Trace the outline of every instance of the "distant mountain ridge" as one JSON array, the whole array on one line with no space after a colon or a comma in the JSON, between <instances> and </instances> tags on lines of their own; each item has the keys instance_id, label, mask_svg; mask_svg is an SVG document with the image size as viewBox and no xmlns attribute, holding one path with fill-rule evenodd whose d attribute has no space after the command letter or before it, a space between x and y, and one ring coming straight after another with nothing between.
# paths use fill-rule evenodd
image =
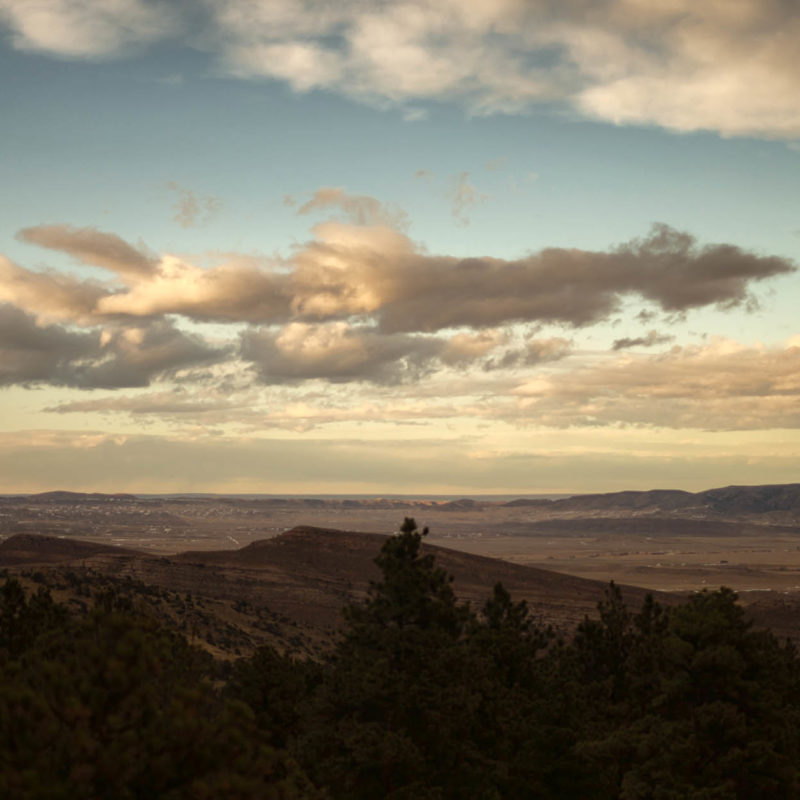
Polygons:
<instances>
[{"instance_id":1,"label":"distant mountain ridge","mask_svg":"<svg viewBox=\"0 0 800 800\"><path fill-rule=\"evenodd\" d=\"M54 490L30 495L16 495L11 498L7 497L4 499L23 500L34 503L75 503L90 502L94 503L105 502L133 501L138 499L136 495L124 493L86 493L61 490Z\"/></svg>"},{"instance_id":2,"label":"distant mountain ridge","mask_svg":"<svg viewBox=\"0 0 800 800\"><path fill-rule=\"evenodd\" d=\"M670 512L692 509L719 514L763 514L773 512L800 512L800 483L786 484L742 486L734 485L694 493L680 490L629 490L616 492L581 494L559 499L535 498L521 498L497 504L508 507L532 507L557 511L647 510ZM331 498L290 498L269 497L230 500L242 505L297 506L320 508L327 506L411 509L428 507L456 511L478 510L497 501L460 498L448 500L415 499L410 495L408 498L372 498L359 500ZM0 502L23 500L31 504L65 504L139 502L150 499L124 493L88 493L57 490L29 495L5 496ZM201 502L205 499L226 503L225 496L196 494L187 497L187 501Z\"/></svg>"},{"instance_id":3,"label":"distant mountain ridge","mask_svg":"<svg viewBox=\"0 0 800 800\"><path fill-rule=\"evenodd\" d=\"M649 509L668 512L692 508L723 514L759 514L779 511L800 512L800 483L790 484L722 487L695 493L677 490L622 491L611 493L576 495L572 497L558 500L535 499L531 500L519 499L506 504L510 506L532 506L554 510L573 511L602 510L634 510Z\"/></svg>"}]
</instances>

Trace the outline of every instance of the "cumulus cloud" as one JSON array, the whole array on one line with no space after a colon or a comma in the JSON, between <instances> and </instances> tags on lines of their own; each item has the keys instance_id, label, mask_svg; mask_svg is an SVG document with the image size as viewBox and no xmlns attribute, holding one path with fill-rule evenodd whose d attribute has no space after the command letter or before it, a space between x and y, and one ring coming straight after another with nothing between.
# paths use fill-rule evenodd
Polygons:
<instances>
[{"instance_id":1,"label":"cumulus cloud","mask_svg":"<svg viewBox=\"0 0 800 800\"><path fill-rule=\"evenodd\" d=\"M328 224L316 229L318 239L305 246L295 257L295 289L293 308L299 317L372 314L384 332L434 331L457 326L487 327L516 321L557 322L577 327L602 321L618 308L621 298L636 295L668 311L683 311L709 305L742 305L750 300L749 283L795 270L789 260L754 255L731 245L699 246L691 235L657 225L650 235L607 252L549 248L518 260L434 256L420 251L408 238L393 232Z\"/></svg>"},{"instance_id":2,"label":"cumulus cloud","mask_svg":"<svg viewBox=\"0 0 800 800\"><path fill-rule=\"evenodd\" d=\"M151 42L168 37L179 28L178 10L172 3L147 0L23 0L0 0L0 22L4 22L12 31L14 46L19 49L37 51L68 58L98 58L118 55L132 46Z\"/></svg>"},{"instance_id":3,"label":"cumulus cloud","mask_svg":"<svg viewBox=\"0 0 800 800\"><path fill-rule=\"evenodd\" d=\"M11 305L0 303L0 385L22 384L55 378L59 382L58 376L97 347L97 338L85 332L72 332L59 325L37 326L35 319Z\"/></svg>"},{"instance_id":4,"label":"cumulus cloud","mask_svg":"<svg viewBox=\"0 0 800 800\"><path fill-rule=\"evenodd\" d=\"M345 321L313 325L294 321L280 330L248 330L242 334L241 357L254 364L264 383L283 383L318 378L333 382L368 380L378 383L395 383L418 378L441 346L438 340L427 337L399 334L383 335L373 330L352 328Z\"/></svg>"},{"instance_id":5,"label":"cumulus cloud","mask_svg":"<svg viewBox=\"0 0 800 800\"><path fill-rule=\"evenodd\" d=\"M555 374L539 375L519 386L514 393L520 401L514 413L532 422L551 426L637 424L679 428L697 428L717 430L735 430L800 427L800 342L791 341L779 348L749 347L726 340L717 340L706 346L674 347L666 353L646 357L622 356L611 361Z\"/></svg>"},{"instance_id":6,"label":"cumulus cloud","mask_svg":"<svg viewBox=\"0 0 800 800\"><path fill-rule=\"evenodd\" d=\"M182 331L166 320L155 320L140 326L128 326L120 328L107 328L100 333L99 352L85 364L75 365L73 385L85 388L99 388L147 386L156 377L170 376L180 369L220 360L226 353L224 349L211 346L199 336Z\"/></svg>"},{"instance_id":7,"label":"cumulus cloud","mask_svg":"<svg viewBox=\"0 0 800 800\"><path fill-rule=\"evenodd\" d=\"M558 429L596 427L615 429L634 427L740 431L800 427L800 336L779 347L749 346L722 339L703 345L679 347L654 355L575 353L568 342L558 339L531 339L529 357L536 368L519 379L525 351L505 349L509 341L488 331L484 337L442 339L394 335L389 341L372 331L348 329L336 322L316 327L295 323L280 331L256 330L243 335L243 355L259 372L260 388L246 385L233 393L212 382L196 388L70 401L47 409L59 412L112 412L165 419L180 425L224 425L253 432L269 428L305 431L324 425L365 422L418 425L454 419ZM463 361L450 361L449 366L476 365L479 369L466 372L440 369L452 346L465 353ZM325 381L327 386L298 389L297 384L314 378ZM62 345L72 360L83 345L80 341ZM504 353L510 354L511 371L498 373ZM420 374L428 376L424 383L413 382ZM40 350L56 349L46 340ZM20 363L33 363L27 352Z\"/></svg>"},{"instance_id":8,"label":"cumulus cloud","mask_svg":"<svg viewBox=\"0 0 800 800\"><path fill-rule=\"evenodd\" d=\"M39 324L33 316L9 304L1 304L0 309L0 385L24 384L29 385L38 383L88 389L147 386L154 378L169 375L182 368L218 360L225 354L223 350L211 346L197 336L180 331L170 322L158 320L135 326L111 327L89 331L75 331L65 326L53 324Z\"/></svg>"},{"instance_id":9,"label":"cumulus cloud","mask_svg":"<svg viewBox=\"0 0 800 800\"><path fill-rule=\"evenodd\" d=\"M328 88L366 101L408 103L424 99L461 99L475 112L517 112L535 103L562 100L589 116L618 123L656 124L678 130L711 129L727 134L795 138L800 134L800 111L795 100L800 86L800 68L795 57L800 21L794 4L783 0L745 0L699 4L686 0L655 4L646 0L569 0L561 3L484 0L479 2L409 0L388 4L344 0L323 10L310 0L235 0L224 5L213 4L210 46L235 74L284 80L296 89Z\"/></svg>"},{"instance_id":10,"label":"cumulus cloud","mask_svg":"<svg viewBox=\"0 0 800 800\"><path fill-rule=\"evenodd\" d=\"M116 273L121 283L113 288L49 272L32 272L5 260L0 261L0 298L33 312L78 321L176 314L195 320L271 324L325 322L355 318L372 323L382 334L431 332L458 327L488 328L516 322L557 323L574 327L598 323L608 318L626 297L640 298L669 313L710 306L752 306L751 284L796 270L788 259L757 255L730 244L699 245L690 234L657 224L648 235L607 251L549 248L516 260L481 257L463 258L429 254L403 233L382 224L362 225L331 221L314 226L314 238L283 259L262 260L231 255L223 264L204 269L174 255L164 255L155 263L111 234L66 230L63 225L25 231L28 241L41 240ZM311 203L344 205L349 213L371 217L384 212L360 197L352 198L333 190L332 195L316 195Z\"/></svg>"},{"instance_id":11,"label":"cumulus cloud","mask_svg":"<svg viewBox=\"0 0 800 800\"><path fill-rule=\"evenodd\" d=\"M556 361L564 358L572 352L572 344L567 340L560 337L555 337L544 339L533 339L529 341L526 346L526 356L525 360L527 364L536 364Z\"/></svg>"},{"instance_id":12,"label":"cumulus cloud","mask_svg":"<svg viewBox=\"0 0 800 800\"><path fill-rule=\"evenodd\" d=\"M482 366L485 371L489 371L537 366L561 360L572 354L573 350L572 343L561 337L554 337L550 338L531 338L521 347L512 347L484 361Z\"/></svg>"},{"instance_id":13,"label":"cumulus cloud","mask_svg":"<svg viewBox=\"0 0 800 800\"><path fill-rule=\"evenodd\" d=\"M452 368L461 371L476 367L488 371L534 366L561 360L572 353L569 341L559 337L528 340L520 347L510 332L500 329L458 333L450 336L401 333L384 333L373 327L355 326L343 321L322 323L293 322L281 328L248 329L241 336L241 358L254 366L261 381L267 384L295 383L303 380L319 379L333 383L364 381L392 386L414 383L416 392L420 378ZM469 389L478 390L474 380Z\"/></svg>"},{"instance_id":14,"label":"cumulus cloud","mask_svg":"<svg viewBox=\"0 0 800 800\"><path fill-rule=\"evenodd\" d=\"M373 198L327 187L317 192L297 212L338 211L351 221L331 220L314 225L312 240L293 248L287 256L267 259L225 254L215 266L201 267L173 254L154 255L112 233L63 225L36 226L19 232L21 240L62 252L111 274L107 281L80 279L51 270L33 271L0 257L0 303L5 302L3 383L46 383L83 388L146 387L151 381L224 359L231 365L249 366L250 380L268 386L293 385L309 380L394 386L413 383L436 372L484 374L543 367L572 355L572 342L562 337L521 336L516 323L577 328L606 321L632 298L671 313L711 306L752 306L754 283L796 270L789 260L754 254L728 244L700 245L690 234L657 224L647 236L603 251L548 248L519 259L463 258L428 253L399 228L404 219ZM575 404L562 403L563 382L546 397L533 401L527 388L500 414L525 415L519 404L557 425L574 418ZM180 329L174 318L250 326L231 333L231 346L219 347ZM653 330L644 337L616 340L614 350L662 343L667 339ZM608 419L610 405L595 418ZM591 418L583 405L579 417ZM616 372L600 378L613 382ZM546 371L539 380L553 381Z\"/></svg>"},{"instance_id":15,"label":"cumulus cloud","mask_svg":"<svg viewBox=\"0 0 800 800\"><path fill-rule=\"evenodd\" d=\"M284 275L262 269L250 259L234 258L219 267L206 269L191 264L175 256L163 256L155 275L151 279L131 282L123 289L100 298L96 306L96 313L102 317L118 315L144 316L178 314L197 320L210 320L234 322L245 321L278 320L286 318L290 312L291 294Z\"/></svg>"},{"instance_id":16,"label":"cumulus cloud","mask_svg":"<svg viewBox=\"0 0 800 800\"><path fill-rule=\"evenodd\" d=\"M96 281L83 280L51 270L36 272L16 264L0 254L0 303L11 303L45 318L83 323L93 318L97 305L101 298L108 294L108 290Z\"/></svg>"},{"instance_id":17,"label":"cumulus cloud","mask_svg":"<svg viewBox=\"0 0 800 800\"><path fill-rule=\"evenodd\" d=\"M421 101L459 101L474 113L521 113L540 103L562 103L587 116L619 124L654 124L678 131L713 130L726 135L752 135L792 140L800 137L800 64L795 54L800 35L800 15L792 0L745 0L698 3L693 0L564 0L558 3L538 0L400 0L390 3L350 0L325 5L313 0L232 0L195 5L139 0L0 0L0 19L11 31L15 47L66 57L96 58L124 54L133 46L171 37L184 30L186 43L207 50L232 76L281 80L297 91L328 90L380 106L398 104L411 119L419 116Z\"/></svg>"},{"instance_id":18,"label":"cumulus cloud","mask_svg":"<svg viewBox=\"0 0 800 800\"><path fill-rule=\"evenodd\" d=\"M485 330L475 333L458 333L449 338L443 348L441 358L444 363L451 365L460 365L469 364L481 357L485 356L505 342L508 337L504 332L497 330Z\"/></svg>"}]
</instances>

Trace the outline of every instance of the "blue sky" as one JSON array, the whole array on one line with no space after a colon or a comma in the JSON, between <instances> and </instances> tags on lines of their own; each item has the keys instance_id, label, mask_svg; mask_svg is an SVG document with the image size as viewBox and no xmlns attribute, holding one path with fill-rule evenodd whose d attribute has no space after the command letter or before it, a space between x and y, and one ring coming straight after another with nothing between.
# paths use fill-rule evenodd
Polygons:
<instances>
[{"instance_id":1,"label":"blue sky","mask_svg":"<svg viewBox=\"0 0 800 800\"><path fill-rule=\"evenodd\" d=\"M800 71L794 53L800 13L779 2L695 3L610 0L601 3L473 2L321 3L297 0L220 4L59 0L0 0L0 184L0 470L4 491L82 490L451 493L577 491L795 481L800 453L800 331L797 321L800 249Z\"/></svg>"}]
</instances>

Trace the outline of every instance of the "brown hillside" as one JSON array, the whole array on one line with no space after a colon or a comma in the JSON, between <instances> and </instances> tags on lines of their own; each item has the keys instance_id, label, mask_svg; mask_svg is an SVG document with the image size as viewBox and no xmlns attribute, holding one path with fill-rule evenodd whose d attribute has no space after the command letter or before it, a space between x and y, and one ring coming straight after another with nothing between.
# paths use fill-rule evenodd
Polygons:
<instances>
[{"instance_id":1,"label":"brown hillside","mask_svg":"<svg viewBox=\"0 0 800 800\"><path fill-rule=\"evenodd\" d=\"M115 587L141 601L156 604L156 612L185 631L193 631L215 654L226 656L248 652L266 640L285 650L317 655L329 648L341 619L342 606L364 598L370 582L381 578L374 561L385 539L385 535L302 526L270 539L258 540L240 549L184 552L171 556L159 556L97 543L40 535L18 534L0 543L0 566L24 575L26 567L35 567L44 584L58 588L57 597L78 606L97 589ZM479 609L490 595L494 584L501 581L515 600L526 599L534 616L568 633L586 614L593 616L607 583L423 543L423 550L434 555L438 565L453 575L456 594ZM756 624L771 627L780 635L800 639L796 599L771 592L745 597ZM622 585L623 596L633 608L638 608L648 590ZM661 603L670 604L679 600L677 595L653 592ZM82 590L74 581L88 582Z\"/></svg>"},{"instance_id":2,"label":"brown hillside","mask_svg":"<svg viewBox=\"0 0 800 800\"><path fill-rule=\"evenodd\" d=\"M336 625L342 604L364 595L370 581L379 579L380 575L374 561L386 537L382 535L302 526L271 539L258 541L241 549L210 552L188 552L172 557L172 561L204 568L224 569L230 578L235 573L239 582L261 582L276 592L268 601L278 612L327 625ZM454 576L454 589L459 597L479 609L490 595L496 582L502 582L514 599L525 599L534 614L557 626L568 628L594 612L606 588L606 583L425 544L424 551L434 554L438 565ZM634 606L639 605L648 592L637 587L623 587L624 596ZM660 599L670 602L673 596L657 593Z\"/></svg>"},{"instance_id":3,"label":"brown hillside","mask_svg":"<svg viewBox=\"0 0 800 800\"><path fill-rule=\"evenodd\" d=\"M99 556L131 556L142 555L139 551L93 542L34 534L16 534L0 543L0 566L49 564L63 562L78 561Z\"/></svg>"}]
</instances>

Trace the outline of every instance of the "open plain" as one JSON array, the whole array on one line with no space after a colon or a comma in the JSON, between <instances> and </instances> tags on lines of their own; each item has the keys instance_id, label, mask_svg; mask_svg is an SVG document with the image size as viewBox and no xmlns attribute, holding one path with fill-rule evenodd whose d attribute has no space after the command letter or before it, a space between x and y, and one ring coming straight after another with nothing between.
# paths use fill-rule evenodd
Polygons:
<instances>
[{"instance_id":1,"label":"open plain","mask_svg":"<svg viewBox=\"0 0 800 800\"><path fill-rule=\"evenodd\" d=\"M653 590L680 592L727 585L740 592L800 592L800 487L792 485L775 487L733 487L695 494L680 492L627 492L554 499L521 499L514 501L486 499L421 500L389 498L236 498L209 496L141 497L130 495L92 495L57 492L0 499L0 540L21 532L73 538L158 554L239 548L301 526L390 534L409 516L430 529L428 542L446 548L605 581L612 580Z\"/></svg>"}]
</instances>

